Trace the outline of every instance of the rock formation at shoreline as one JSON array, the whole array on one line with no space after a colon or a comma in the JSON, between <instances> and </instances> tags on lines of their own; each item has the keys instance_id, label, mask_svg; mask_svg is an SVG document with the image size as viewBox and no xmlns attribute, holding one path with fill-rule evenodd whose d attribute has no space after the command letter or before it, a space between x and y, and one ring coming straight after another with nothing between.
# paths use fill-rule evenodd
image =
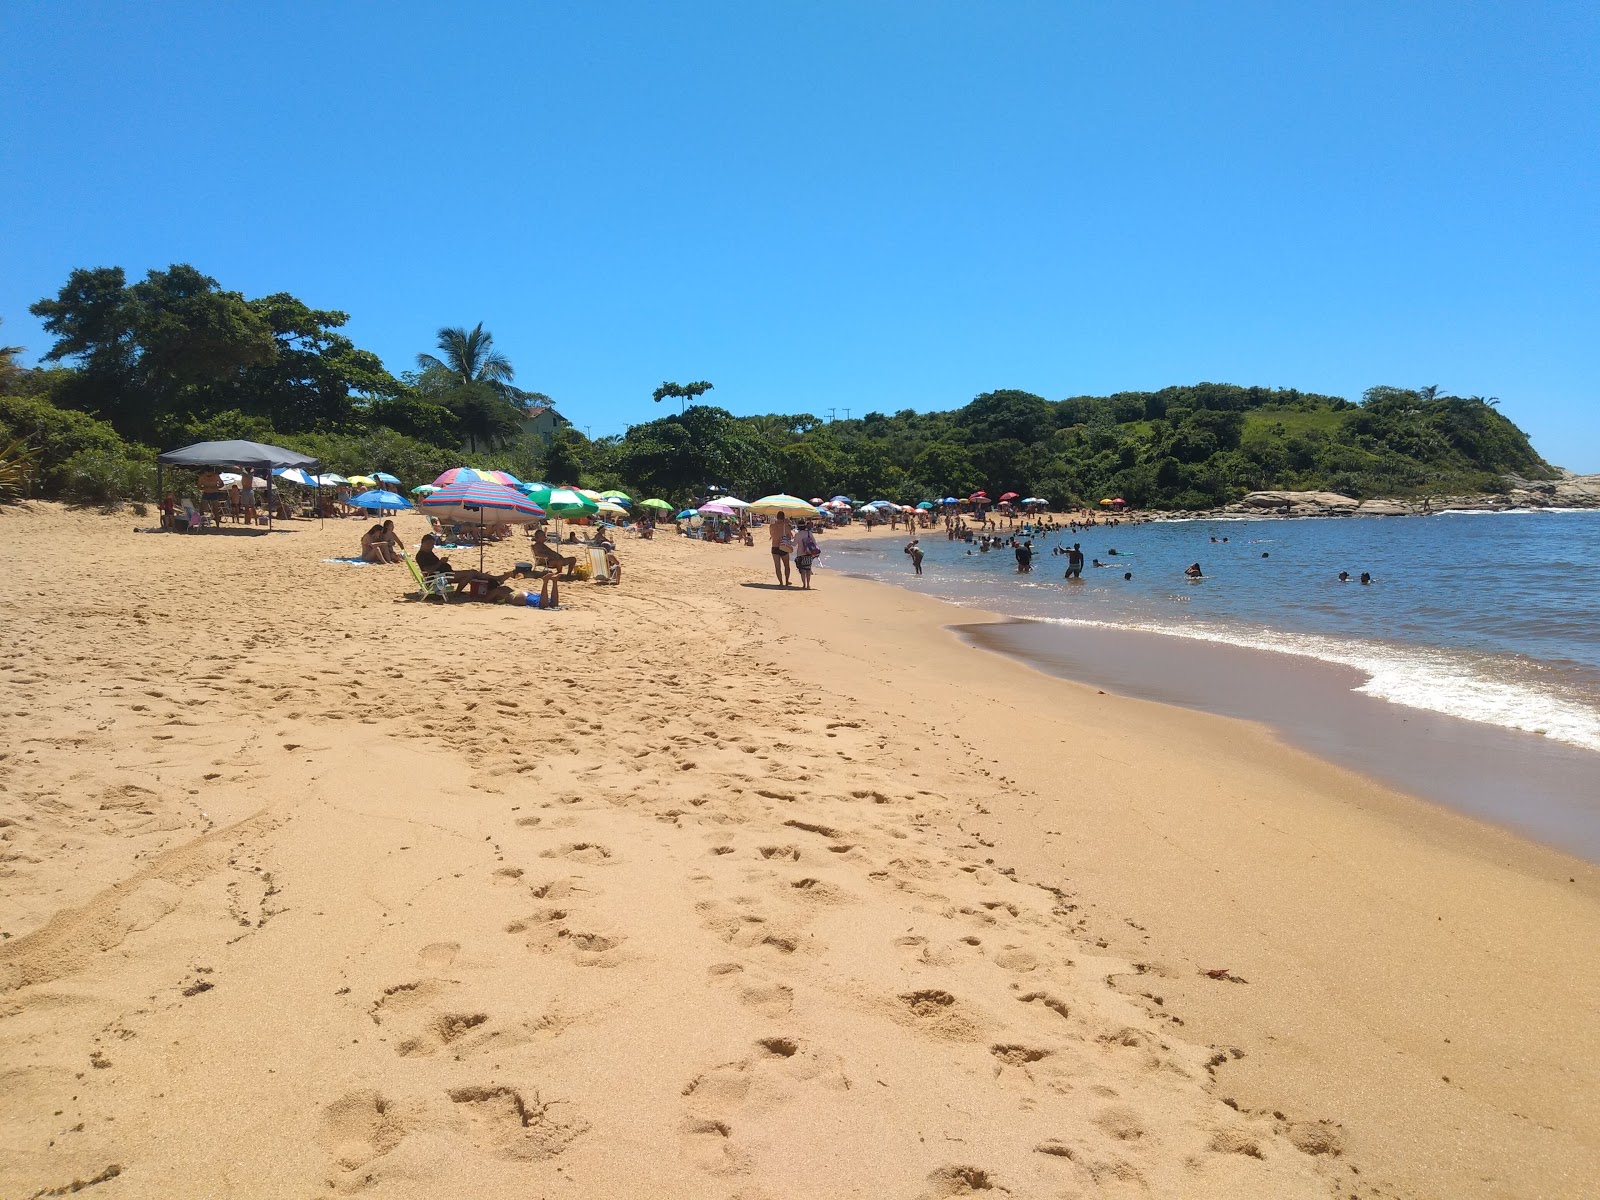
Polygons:
<instances>
[{"instance_id":1,"label":"rock formation at shoreline","mask_svg":"<svg viewBox=\"0 0 1600 1200\"><path fill-rule=\"evenodd\" d=\"M1236 503L1218 509L1162 513L1155 519L1178 519L1202 517L1253 516L1311 517L1364 515L1387 516L1417 515L1448 510L1479 510L1496 511L1533 508L1600 508L1600 474L1578 475L1568 472L1555 481L1529 480L1513 475L1504 476L1505 492L1418 499L1387 498L1360 500L1334 492L1273 490L1252 492Z\"/></svg>"}]
</instances>

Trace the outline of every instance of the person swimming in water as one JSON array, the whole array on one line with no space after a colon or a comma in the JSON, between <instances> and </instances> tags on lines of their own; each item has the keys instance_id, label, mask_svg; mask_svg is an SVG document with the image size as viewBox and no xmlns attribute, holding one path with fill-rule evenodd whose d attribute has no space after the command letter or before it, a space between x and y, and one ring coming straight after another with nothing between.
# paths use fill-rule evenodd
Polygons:
<instances>
[{"instance_id":1,"label":"person swimming in water","mask_svg":"<svg viewBox=\"0 0 1600 1200\"><path fill-rule=\"evenodd\" d=\"M1338 581L1342 583L1346 583L1351 581L1351 577L1348 571L1341 570L1338 575Z\"/></svg>"},{"instance_id":2,"label":"person swimming in water","mask_svg":"<svg viewBox=\"0 0 1600 1200\"><path fill-rule=\"evenodd\" d=\"M1360 583L1364 585L1368 585L1372 583L1373 579L1369 572L1363 571L1360 575Z\"/></svg>"},{"instance_id":3,"label":"person swimming in water","mask_svg":"<svg viewBox=\"0 0 1600 1200\"><path fill-rule=\"evenodd\" d=\"M1184 574L1190 579L1200 579L1204 578L1200 563L1196 562L1185 568Z\"/></svg>"}]
</instances>

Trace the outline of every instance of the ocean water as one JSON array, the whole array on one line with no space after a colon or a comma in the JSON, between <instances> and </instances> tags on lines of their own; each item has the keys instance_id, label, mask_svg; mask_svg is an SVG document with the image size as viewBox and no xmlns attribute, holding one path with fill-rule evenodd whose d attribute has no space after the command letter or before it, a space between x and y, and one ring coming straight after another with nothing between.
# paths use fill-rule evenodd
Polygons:
<instances>
[{"instance_id":1,"label":"ocean water","mask_svg":"<svg viewBox=\"0 0 1600 1200\"><path fill-rule=\"evenodd\" d=\"M823 565L922 591L961 604L1065 626L1122 628L1304 657L1354 669L1355 690L1388 704L1532 734L1600 755L1600 511L1530 511L1502 513L1441 513L1430 517L1200 520L1091 528L1076 534L1036 536L1032 575L1017 575L1014 553L1008 547L980 554L934 530L923 536L925 575L914 578L899 535L828 543ZM1074 541L1109 568L1085 567L1082 584L1063 581L1066 559L1050 551ZM1337 582L1340 570L1372 573L1372 585ZM1197 560L1207 578L1190 583L1182 569ZM1600 800L1599 757L1594 792Z\"/></svg>"}]
</instances>

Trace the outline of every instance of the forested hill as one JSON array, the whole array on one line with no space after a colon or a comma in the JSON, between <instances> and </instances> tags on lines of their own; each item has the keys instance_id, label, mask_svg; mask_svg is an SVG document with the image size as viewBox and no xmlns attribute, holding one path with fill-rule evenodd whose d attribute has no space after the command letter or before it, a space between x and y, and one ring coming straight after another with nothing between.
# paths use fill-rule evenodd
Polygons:
<instances>
[{"instance_id":1,"label":"forested hill","mask_svg":"<svg viewBox=\"0 0 1600 1200\"><path fill-rule=\"evenodd\" d=\"M347 313L316 309L286 292L250 299L183 263L133 282L116 266L74 270L56 295L31 306L53 339L39 368L23 368L20 347L0 345L0 495L44 495L101 503L152 498L155 450L195 441L241 437L291 446L345 475L386 470L412 486L462 463L508 469L521 477L686 500L714 484L747 495L784 490L804 497L843 494L912 503L936 496L1011 491L1065 505L1119 496L1138 508L1198 509L1222 506L1253 490L1327 490L1365 498L1499 490L1505 473L1546 480L1556 475L1490 398L1440 395L1437 389L1371 388L1359 404L1334 396L1212 383L1053 401L1015 389L985 393L959 409L824 421L811 414L739 417L703 403L594 441L568 426L547 440L527 427L551 398L513 386L514 369L483 325L440 328L434 350L416 354L416 370L397 375L343 334ZM713 385L662 383L654 398L696 400ZM561 407L582 424L582 400Z\"/></svg>"},{"instance_id":2,"label":"forested hill","mask_svg":"<svg viewBox=\"0 0 1600 1200\"><path fill-rule=\"evenodd\" d=\"M1441 395L1434 389L1372 388L1359 404L1337 397L1286 390L1207 384L1052 401L1015 389L985 393L958 410L920 414L909 410L825 423L810 415L739 418L706 406L632 428L614 449L616 469L648 490L672 491L694 478L724 478L730 486L759 490L775 484L797 495L885 496L904 501L978 490L1042 496L1058 504L1119 496L1140 509L1204 509L1231 502L1248 491L1270 489L1332 490L1358 498L1429 493L1459 494L1500 489L1502 473L1549 479L1556 474L1492 400Z\"/></svg>"}]
</instances>

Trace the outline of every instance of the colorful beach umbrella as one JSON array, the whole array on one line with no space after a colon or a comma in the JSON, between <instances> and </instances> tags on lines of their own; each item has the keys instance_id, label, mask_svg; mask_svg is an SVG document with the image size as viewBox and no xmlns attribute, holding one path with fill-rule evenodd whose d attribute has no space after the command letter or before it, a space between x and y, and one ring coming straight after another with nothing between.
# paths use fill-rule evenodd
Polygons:
<instances>
[{"instance_id":1,"label":"colorful beach umbrella","mask_svg":"<svg viewBox=\"0 0 1600 1200\"><path fill-rule=\"evenodd\" d=\"M317 486L317 477L309 474L301 468L295 467L275 468L271 474L281 481L293 483L303 486Z\"/></svg>"},{"instance_id":2,"label":"colorful beach umbrella","mask_svg":"<svg viewBox=\"0 0 1600 1200\"><path fill-rule=\"evenodd\" d=\"M441 489L431 484L422 484L410 490L413 495L420 495L425 496L431 494Z\"/></svg>"},{"instance_id":3,"label":"colorful beach umbrella","mask_svg":"<svg viewBox=\"0 0 1600 1200\"><path fill-rule=\"evenodd\" d=\"M321 486L335 486L348 483L348 479L336 473L327 473L317 476L317 483Z\"/></svg>"},{"instance_id":4,"label":"colorful beach umbrella","mask_svg":"<svg viewBox=\"0 0 1600 1200\"><path fill-rule=\"evenodd\" d=\"M385 472L379 471L374 474L373 478L380 482L393 483L399 484L401 481L397 476Z\"/></svg>"},{"instance_id":5,"label":"colorful beach umbrella","mask_svg":"<svg viewBox=\"0 0 1600 1200\"><path fill-rule=\"evenodd\" d=\"M700 507L699 511L702 516L709 514L714 515L733 516L736 510L722 502L712 502Z\"/></svg>"},{"instance_id":6,"label":"colorful beach umbrella","mask_svg":"<svg viewBox=\"0 0 1600 1200\"><path fill-rule=\"evenodd\" d=\"M680 520L690 519L697 515L697 510L693 508L687 508L677 513L675 519Z\"/></svg>"},{"instance_id":7,"label":"colorful beach umbrella","mask_svg":"<svg viewBox=\"0 0 1600 1200\"><path fill-rule=\"evenodd\" d=\"M513 489L494 481L466 481L443 487L420 501L423 512L459 523L478 523L480 531L489 524L524 524L541 519L546 511ZM483 564L483 543L480 535L480 571Z\"/></svg>"},{"instance_id":8,"label":"colorful beach umbrella","mask_svg":"<svg viewBox=\"0 0 1600 1200\"><path fill-rule=\"evenodd\" d=\"M650 498L641 502L641 506L658 510L671 511L672 505L664 500L657 498Z\"/></svg>"},{"instance_id":9,"label":"colorful beach umbrella","mask_svg":"<svg viewBox=\"0 0 1600 1200\"><path fill-rule=\"evenodd\" d=\"M491 482L503 485L499 480L492 478L490 473L467 467L458 467L443 472L433 481L433 485L440 488L444 488L457 483L472 482Z\"/></svg>"},{"instance_id":10,"label":"colorful beach umbrella","mask_svg":"<svg viewBox=\"0 0 1600 1200\"><path fill-rule=\"evenodd\" d=\"M923 510L931 510L934 506L933 502L929 501L922 501L917 504L916 508Z\"/></svg>"},{"instance_id":11,"label":"colorful beach umbrella","mask_svg":"<svg viewBox=\"0 0 1600 1200\"><path fill-rule=\"evenodd\" d=\"M1018 498L1018 494L1014 492L1006 492L1001 495L1000 500L1005 501L1013 500Z\"/></svg>"},{"instance_id":12,"label":"colorful beach umbrella","mask_svg":"<svg viewBox=\"0 0 1600 1200\"><path fill-rule=\"evenodd\" d=\"M774 494L757 500L748 506L751 511L763 515L784 515L796 517L819 516L819 510L805 500L786 494Z\"/></svg>"},{"instance_id":13,"label":"colorful beach umbrella","mask_svg":"<svg viewBox=\"0 0 1600 1200\"><path fill-rule=\"evenodd\" d=\"M604 498L613 500L625 505L632 504L632 499L630 495L620 490L610 490L600 493Z\"/></svg>"},{"instance_id":14,"label":"colorful beach umbrella","mask_svg":"<svg viewBox=\"0 0 1600 1200\"><path fill-rule=\"evenodd\" d=\"M589 489L572 489L582 496L598 504L601 500L605 499L602 493Z\"/></svg>"},{"instance_id":15,"label":"colorful beach umbrella","mask_svg":"<svg viewBox=\"0 0 1600 1200\"><path fill-rule=\"evenodd\" d=\"M352 497L348 502L350 506L366 509L398 510L412 507L411 502L398 494L378 489L365 491Z\"/></svg>"}]
</instances>

